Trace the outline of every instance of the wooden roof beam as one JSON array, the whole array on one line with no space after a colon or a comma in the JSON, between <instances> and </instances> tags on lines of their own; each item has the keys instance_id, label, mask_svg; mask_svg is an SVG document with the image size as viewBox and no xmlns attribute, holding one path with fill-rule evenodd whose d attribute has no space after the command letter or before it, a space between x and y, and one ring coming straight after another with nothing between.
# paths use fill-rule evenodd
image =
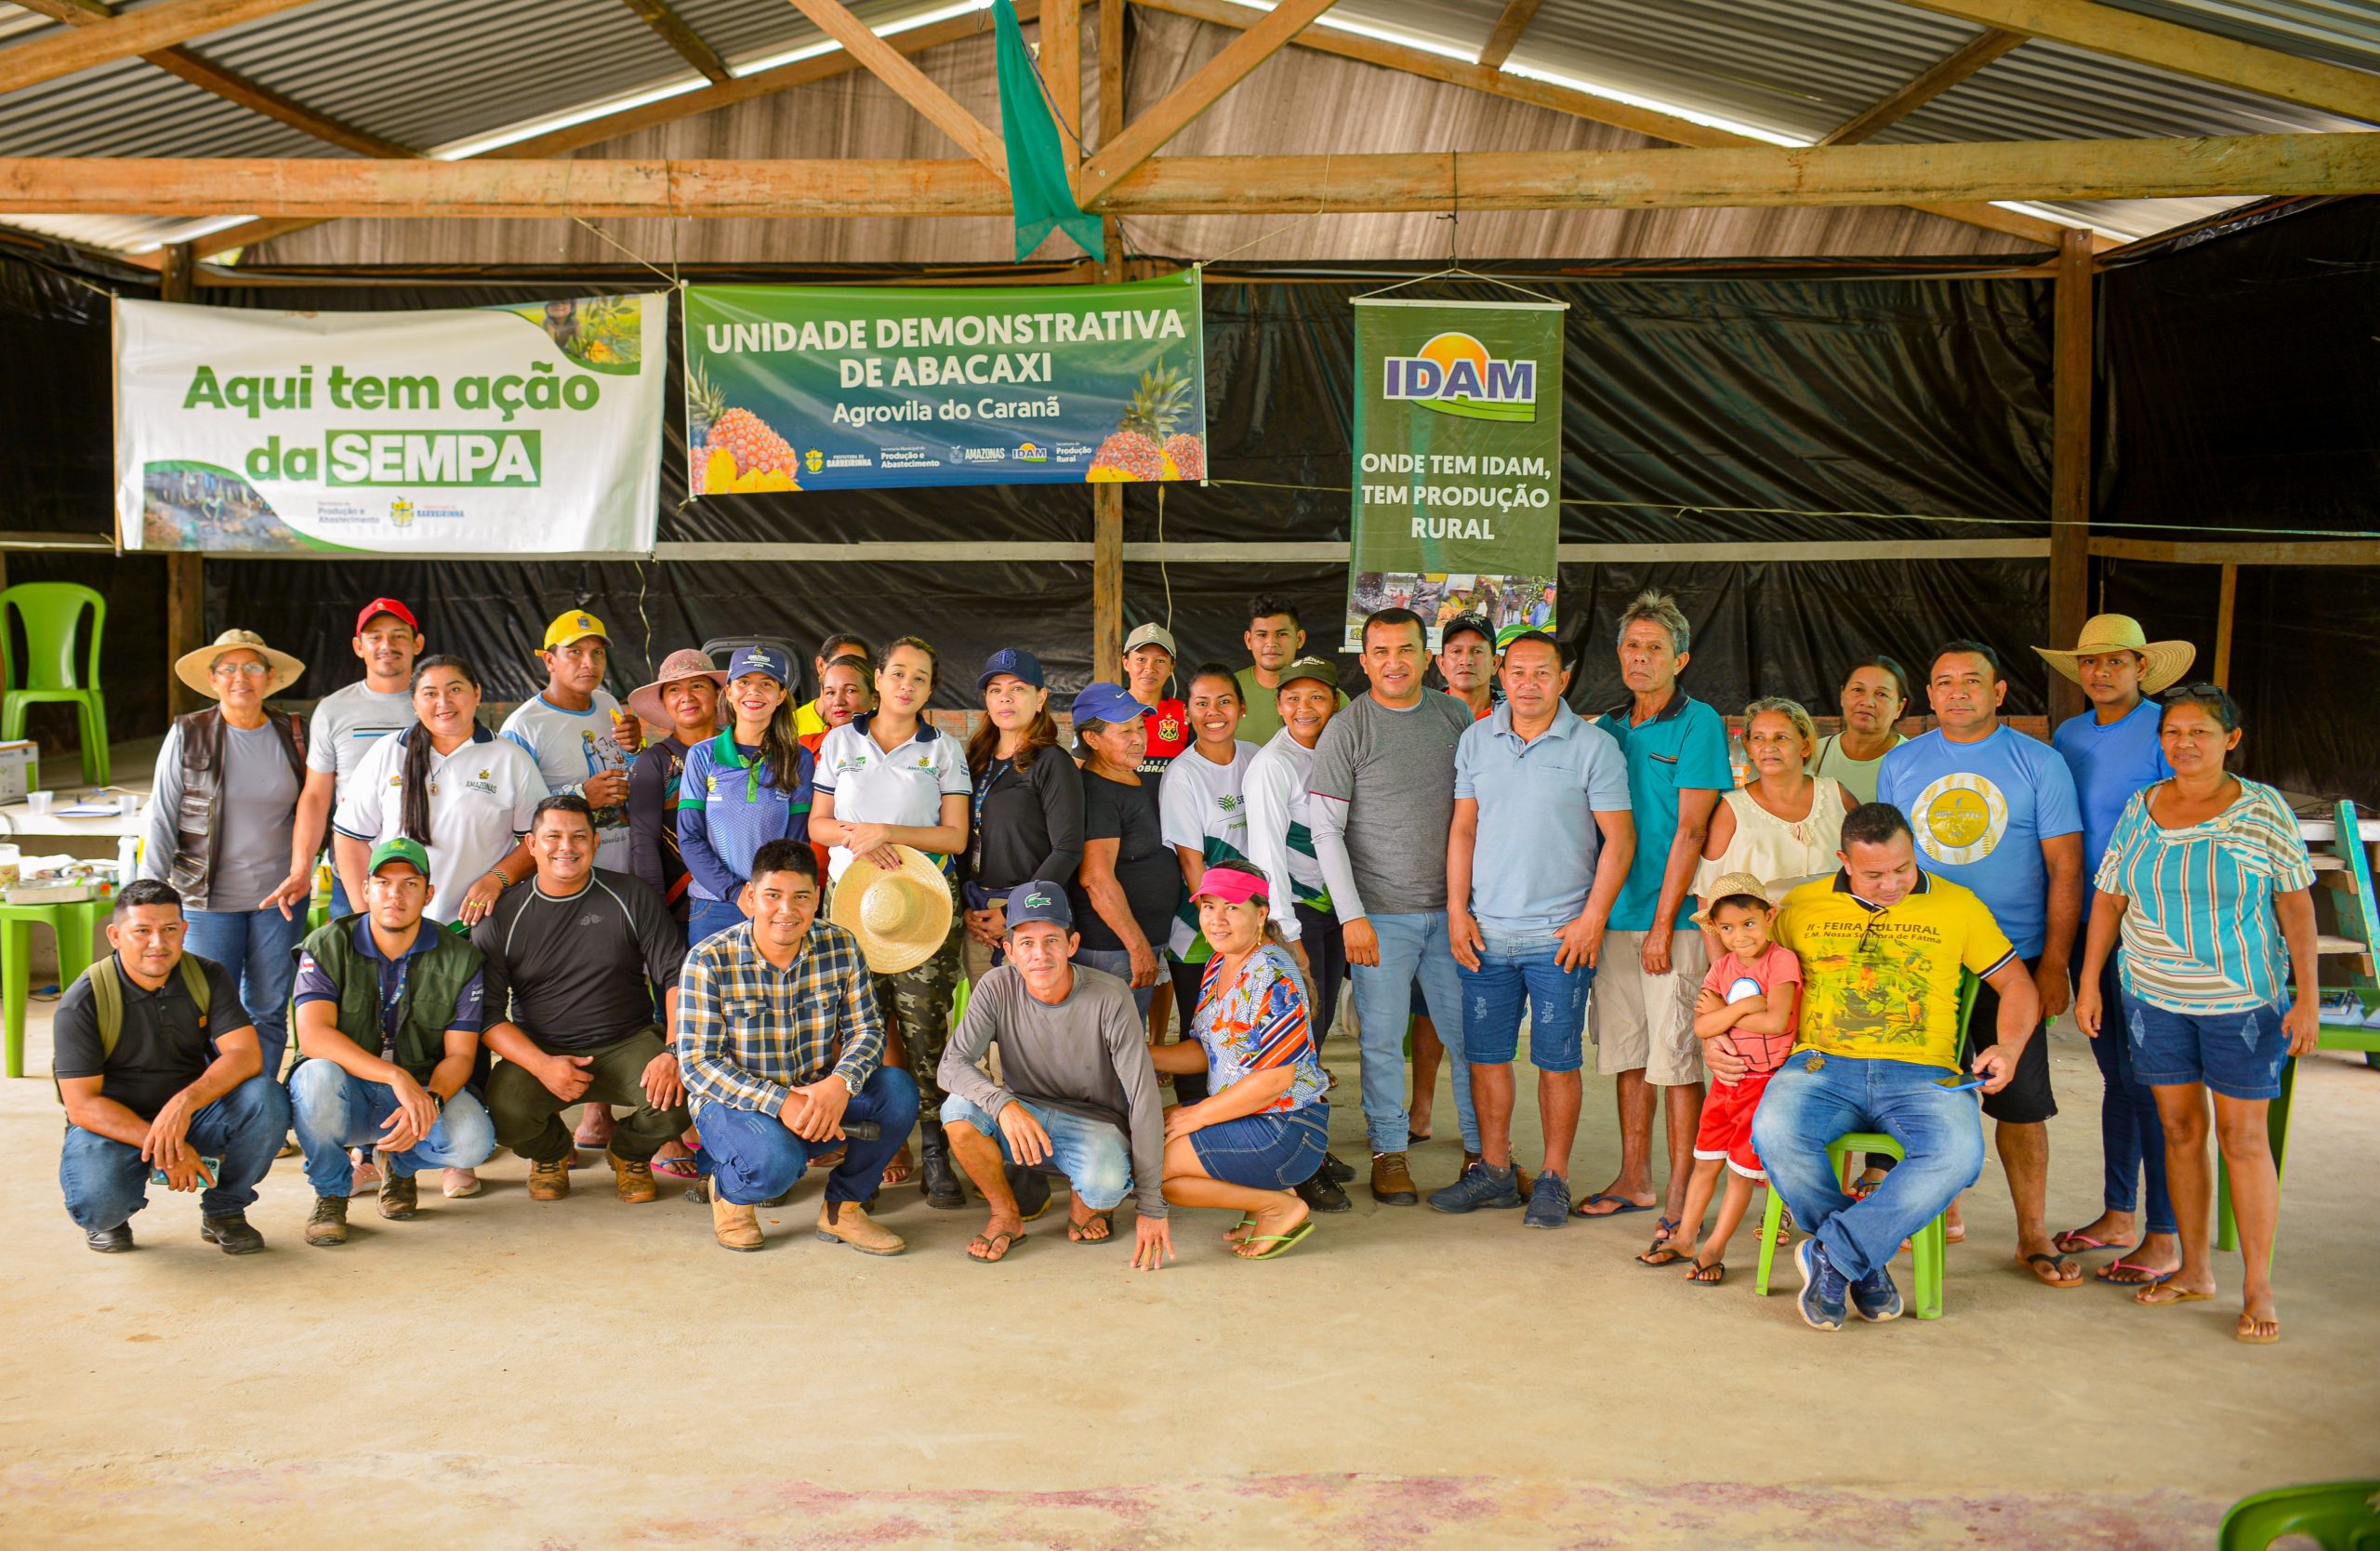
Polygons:
<instances>
[{"instance_id":1,"label":"wooden roof beam","mask_svg":"<svg viewBox=\"0 0 2380 1551\"><path fill-rule=\"evenodd\" d=\"M1816 142L1821 145L1856 143L1869 139L2028 41L2022 33L1989 29Z\"/></svg>"},{"instance_id":2,"label":"wooden roof beam","mask_svg":"<svg viewBox=\"0 0 2380 1551\"><path fill-rule=\"evenodd\" d=\"M1334 4L1336 0L1280 0L1272 10L1250 21L1224 48L1110 139L1082 168L1076 193L1086 208L1133 169L1150 158L1185 126Z\"/></svg>"},{"instance_id":3,"label":"wooden roof beam","mask_svg":"<svg viewBox=\"0 0 2380 1551\"><path fill-rule=\"evenodd\" d=\"M959 145L974 160L1005 183L1007 175L1004 141L920 71L905 54L854 16L840 0L791 0L813 23L842 46L843 49Z\"/></svg>"},{"instance_id":4,"label":"wooden roof beam","mask_svg":"<svg viewBox=\"0 0 2380 1551\"><path fill-rule=\"evenodd\" d=\"M141 55L311 4L311 0L159 0L156 4L0 49L0 93L13 91L121 60Z\"/></svg>"},{"instance_id":5,"label":"wooden roof beam","mask_svg":"<svg viewBox=\"0 0 2380 1551\"><path fill-rule=\"evenodd\" d=\"M2370 123L2380 124L2380 75L2304 58L2085 0L1901 0L1904 4L1990 27L2049 40Z\"/></svg>"},{"instance_id":6,"label":"wooden roof beam","mask_svg":"<svg viewBox=\"0 0 2380 1551\"><path fill-rule=\"evenodd\" d=\"M1483 68L1501 71L1522 35L1534 19L1542 0L1508 0L1476 61Z\"/></svg>"},{"instance_id":7,"label":"wooden roof beam","mask_svg":"<svg viewBox=\"0 0 2380 1551\"><path fill-rule=\"evenodd\" d=\"M623 0L629 9L696 71L715 85L733 78L726 62L675 9L668 0Z\"/></svg>"}]
</instances>

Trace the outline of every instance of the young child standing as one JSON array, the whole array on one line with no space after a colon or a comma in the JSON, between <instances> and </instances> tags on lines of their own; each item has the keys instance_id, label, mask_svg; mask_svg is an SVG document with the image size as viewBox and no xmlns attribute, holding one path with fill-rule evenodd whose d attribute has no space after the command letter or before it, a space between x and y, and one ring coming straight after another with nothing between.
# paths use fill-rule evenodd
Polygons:
<instances>
[{"instance_id":1,"label":"young child standing","mask_svg":"<svg viewBox=\"0 0 2380 1551\"><path fill-rule=\"evenodd\" d=\"M1776 910L1764 882L1748 873L1727 873L1712 882L1705 908L1692 920L1713 933L1726 951L1713 961L1697 999L1694 1031L1702 1041L1723 1041L1751 1067L1740 1081L1715 1083L1703 1109L1693 1150L1697 1160L1677 1231L1636 1258L1643 1265L1658 1267L1690 1260L1689 1283L1712 1287L1724 1280L1726 1244L1747 1212L1753 1184L1766 1181L1751 1142L1753 1117L1770 1076L1781 1066L1796 1041L1802 973L1797 956L1770 937ZM1729 1171L1725 1194L1708 1242L1698 1245L1703 1215L1712 1200L1723 1165Z\"/></svg>"}]
</instances>

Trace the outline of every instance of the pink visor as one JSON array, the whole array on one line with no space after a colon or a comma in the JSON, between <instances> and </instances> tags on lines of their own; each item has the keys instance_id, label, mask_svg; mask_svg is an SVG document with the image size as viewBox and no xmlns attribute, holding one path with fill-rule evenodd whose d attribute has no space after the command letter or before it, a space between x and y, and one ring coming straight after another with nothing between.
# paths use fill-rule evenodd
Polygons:
<instances>
[{"instance_id":1,"label":"pink visor","mask_svg":"<svg viewBox=\"0 0 2380 1551\"><path fill-rule=\"evenodd\" d=\"M1262 876L1235 869L1210 868L1205 872L1192 897L1194 901L1210 897L1228 903L1243 903L1254 899L1269 899L1268 884Z\"/></svg>"}]
</instances>

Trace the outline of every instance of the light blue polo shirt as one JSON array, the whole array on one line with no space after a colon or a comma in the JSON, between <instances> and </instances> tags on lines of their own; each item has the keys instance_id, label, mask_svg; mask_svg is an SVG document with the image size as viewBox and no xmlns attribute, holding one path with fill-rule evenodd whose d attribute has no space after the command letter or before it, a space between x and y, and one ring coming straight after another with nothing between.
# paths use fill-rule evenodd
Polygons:
<instances>
[{"instance_id":1,"label":"light blue polo shirt","mask_svg":"<svg viewBox=\"0 0 2380 1551\"><path fill-rule=\"evenodd\" d=\"M1513 731L1510 704L1502 704L1465 731L1457 744L1454 795L1478 803L1470 909L1483 930L1510 936L1556 934L1582 911L1594 876L1602 839L1593 813L1629 810L1631 800L1626 762L1614 738L1562 704L1547 731L1526 742Z\"/></svg>"},{"instance_id":2,"label":"light blue polo shirt","mask_svg":"<svg viewBox=\"0 0 2380 1551\"><path fill-rule=\"evenodd\" d=\"M1678 795L1681 790L1727 791L1736 786L1728 753L1726 723L1714 709L1673 687L1669 700L1655 717L1636 727L1630 727L1631 699L1606 712L1596 724L1620 744L1625 760L1636 836L1636 852L1607 925L1613 931L1647 932L1651 929L1671 850L1678 830Z\"/></svg>"}]
</instances>

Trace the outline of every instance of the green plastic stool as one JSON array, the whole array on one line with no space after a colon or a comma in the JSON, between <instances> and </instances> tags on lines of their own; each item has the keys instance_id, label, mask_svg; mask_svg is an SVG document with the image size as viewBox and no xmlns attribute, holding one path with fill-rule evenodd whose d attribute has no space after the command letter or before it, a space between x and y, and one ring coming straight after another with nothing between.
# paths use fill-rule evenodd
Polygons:
<instances>
[{"instance_id":1,"label":"green plastic stool","mask_svg":"<svg viewBox=\"0 0 2380 1551\"><path fill-rule=\"evenodd\" d=\"M34 703L73 703L77 712L84 782L102 786L111 779L108 733L99 667L106 603L99 591L73 582L21 583L0 591L0 656L7 656L14 640L13 621L21 620L27 644L23 662L10 662L0 695L0 740L23 737L27 709ZM92 615L82 673L76 673L74 650L83 612L87 606Z\"/></svg>"},{"instance_id":2,"label":"green plastic stool","mask_svg":"<svg viewBox=\"0 0 2380 1551\"><path fill-rule=\"evenodd\" d=\"M2326 1551L2380 1551L2380 1481L2363 1481L2284 1487L2256 1493L2241 1500L2228 1511L2219 1531L2218 1551L2262 1551L2283 1534L2308 1536Z\"/></svg>"},{"instance_id":3,"label":"green plastic stool","mask_svg":"<svg viewBox=\"0 0 2380 1551\"><path fill-rule=\"evenodd\" d=\"M1942 1316L1947 1247L1946 1213L1938 1215L1911 1237L1916 1319L1936 1319ZM1883 1133L1851 1133L1837 1138L1828 1146L1829 1165L1839 1179L1848 1153L1883 1154L1901 1162L1907 1155L1897 1141ZM1772 1183L1767 1191L1755 1289L1760 1296L1768 1294L1778 1236L1782 1225L1782 1199Z\"/></svg>"},{"instance_id":4,"label":"green plastic stool","mask_svg":"<svg viewBox=\"0 0 2380 1551\"><path fill-rule=\"evenodd\" d=\"M32 904L0 904L0 1001L5 1003L5 1077L23 1077L25 1026L30 989L31 927L37 923L48 926L57 939L60 986L68 986L91 963L94 934L104 900Z\"/></svg>"}]
</instances>

